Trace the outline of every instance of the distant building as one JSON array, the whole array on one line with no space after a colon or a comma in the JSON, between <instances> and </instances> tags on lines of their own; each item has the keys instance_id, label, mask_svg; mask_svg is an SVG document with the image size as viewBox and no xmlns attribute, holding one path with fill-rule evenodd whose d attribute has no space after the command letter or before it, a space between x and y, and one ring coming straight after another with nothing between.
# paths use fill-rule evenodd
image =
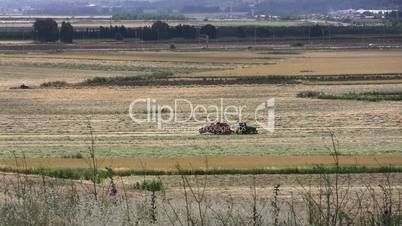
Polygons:
<instances>
[{"instance_id":1,"label":"distant building","mask_svg":"<svg viewBox=\"0 0 402 226\"><path fill-rule=\"evenodd\" d=\"M379 22L379 20L384 19L385 19L387 14L388 14L394 11L393 10L373 9L349 9L345 10L341 10L330 12L329 15L332 18L338 20L346 20L354 22L361 23Z\"/></svg>"}]
</instances>

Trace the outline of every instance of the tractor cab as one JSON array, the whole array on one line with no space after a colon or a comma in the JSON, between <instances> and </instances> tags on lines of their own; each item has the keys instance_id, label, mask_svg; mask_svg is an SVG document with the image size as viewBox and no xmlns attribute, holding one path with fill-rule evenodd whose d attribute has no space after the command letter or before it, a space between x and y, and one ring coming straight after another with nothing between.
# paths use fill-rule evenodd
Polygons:
<instances>
[{"instance_id":1,"label":"tractor cab","mask_svg":"<svg viewBox=\"0 0 402 226\"><path fill-rule=\"evenodd\" d=\"M236 134L258 134L258 132L256 128L254 127L246 126L248 125L244 122L240 122L238 125L237 129L236 130Z\"/></svg>"}]
</instances>

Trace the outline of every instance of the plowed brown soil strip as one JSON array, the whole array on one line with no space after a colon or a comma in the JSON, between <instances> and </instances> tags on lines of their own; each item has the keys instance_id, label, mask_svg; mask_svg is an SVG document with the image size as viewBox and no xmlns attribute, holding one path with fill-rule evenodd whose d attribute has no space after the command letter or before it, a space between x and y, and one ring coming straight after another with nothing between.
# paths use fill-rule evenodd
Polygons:
<instances>
[{"instance_id":1,"label":"plowed brown soil strip","mask_svg":"<svg viewBox=\"0 0 402 226\"><path fill-rule=\"evenodd\" d=\"M329 165L334 163L333 156L231 156L229 157L198 157L174 159L99 159L99 167L112 167L116 169L160 170L172 170L176 169L178 164L182 168L192 169L205 168L207 163L209 168L272 168L303 167L307 167L317 165ZM340 156L340 164L345 165L363 165L369 167L377 167L389 165L402 166L402 155L385 155L381 156ZM26 163L28 167L39 168L88 168L88 161L84 159L71 159L49 158L41 159L26 159ZM0 166L5 167L16 167L16 160L0 160ZM19 162L20 166L24 163Z\"/></svg>"}]
</instances>

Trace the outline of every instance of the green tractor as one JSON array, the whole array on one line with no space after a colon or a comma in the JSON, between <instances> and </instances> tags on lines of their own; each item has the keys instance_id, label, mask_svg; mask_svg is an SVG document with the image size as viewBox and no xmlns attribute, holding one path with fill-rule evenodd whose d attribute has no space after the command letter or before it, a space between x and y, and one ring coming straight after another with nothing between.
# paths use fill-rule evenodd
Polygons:
<instances>
[{"instance_id":1,"label":"green tractor","mask_svg":"<svg viewBox=\"0 0 402 226\"><path fill-rule=\"evenodd\" d=\"M248 125L244 122L240 122L235 132L240 135L243 134L258 134L258 132L256 128L254 127L246 126Z\"/></svg>"}]
</instances>

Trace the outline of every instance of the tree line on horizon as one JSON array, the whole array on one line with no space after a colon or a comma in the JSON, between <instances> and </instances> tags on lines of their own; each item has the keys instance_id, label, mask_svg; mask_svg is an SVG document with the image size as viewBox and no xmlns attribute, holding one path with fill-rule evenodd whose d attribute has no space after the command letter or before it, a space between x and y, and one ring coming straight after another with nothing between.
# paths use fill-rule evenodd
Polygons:
<instances>
[{"instance_id":1,"label":"tree line on horizon","mask_svg":"<svg viewBox=\"0 0 402 226\"><path fill-rule=\"evenodd\" d=\"M320 25L290 26L225 26L219 27L209 24L199 27L191 25L180 24L176 26L169 26L166 22L158 21L149 26L133 28L128 28L124 26L101 26L98 28L82 28L76 29L68 22L62 22L60 28L56 21L52 19L37 19L34 24L32 31L9 30L3 31L0 30L0 39L17 40L21 40L32 39L38 42L55 42L59 40L64 43L72 43L74 39L113 39L117 40L132 39L139 39L145 41L158 41L176 39L180 39L195 40L201 38L215 39L220 38L279 38L286 37L309 38L321 38L339 35L358 35L383 34L398 35L402 34L402 28L401 24L390 26L342 26Z\"/></svg>"},{"instance_id":2,"label":"tree line on horizon","mask_svg":"<svg viewBox=\"0 0 402 226\"><path fill-rule=\"evenodd\" d=\"M34 41L45 42L55 42L59 40L64 43L73 43L74 35L74 29L72 25L68 22L63 21L61 25L60 30L57 23L54 19L46 18L48 19L37 19L34 24L32 32Z\"/></svg>"},{"instance_id":3,"label":"tree line on horizon","mask_svg":"<svg viewBox=\"0 0 402 226\"><path fill-rule=\"evenodd\" d=\"M147 26L140 28L127 28L124 26L113 26L105 27L101 26L97 29L92 29L88 28L84 30L75 30L73 26L68 22L62 22L60 30L56 21L52 19L37 19L33 26L33 37L34 41L45 42L55 42L59 40L64 43L72 43L74 39L111 39L122 40L128 38L139 38L145 41L158 40L166 40L174 38L195 39L201 35L204 35L211 39L217 38L217 30L215 26L208 24L198 29L194 26L186 25L178 25L174 27L169 26L167 23L160 21L153 23L152 26Z\"/></svg>"}]
</instances>

